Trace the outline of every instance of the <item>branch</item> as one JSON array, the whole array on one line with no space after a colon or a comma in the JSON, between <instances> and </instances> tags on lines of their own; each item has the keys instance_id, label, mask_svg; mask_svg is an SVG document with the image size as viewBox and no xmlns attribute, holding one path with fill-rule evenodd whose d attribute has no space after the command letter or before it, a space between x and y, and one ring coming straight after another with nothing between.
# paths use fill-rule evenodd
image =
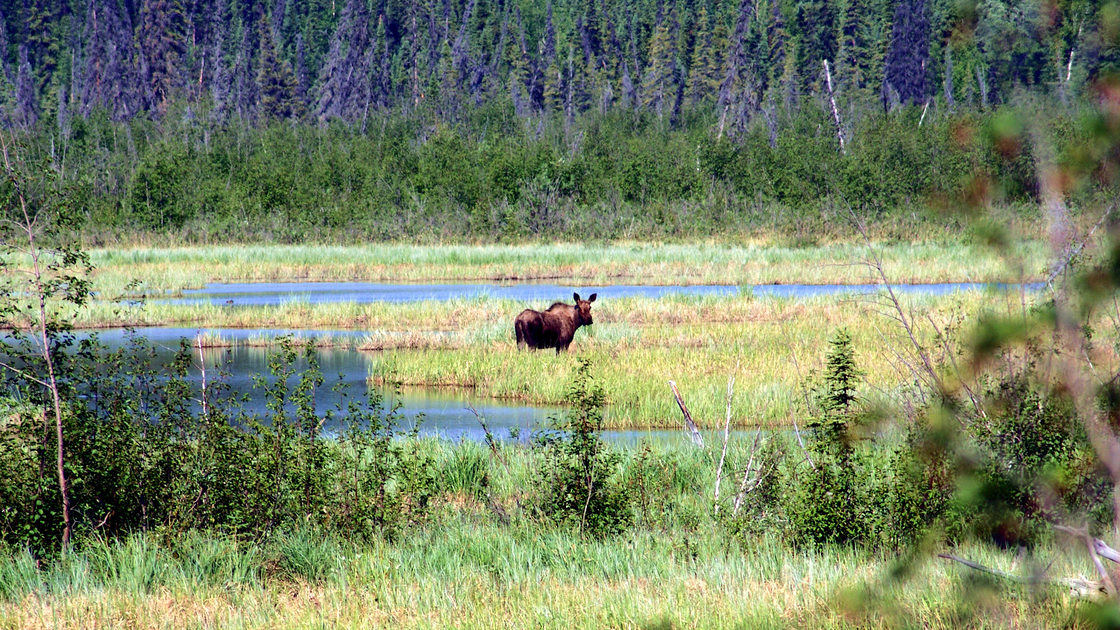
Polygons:
<instances>
[{"instance_id":1,"label":"branch","mask_svg":"<svg viewBox=\"0 0 1120 630\"><path fill-rule=\"evenodd\" d=\"M1107 208L1098 221L1078 243L1075 247L1071 248L1062 262L1056 265L1046 280L1046 285L1048 289L1053 290L1053 282L1057 276L1061 274L1084 249L1088 241L1093 235L1105 222L1115 209L1117 204L1115 202Z\"/></svg>"},{"instance_id":2,"label":"branch","mask_svg":"<svg viewBox=\"0 0 1120 630\"><path fill-rule=\"evenodd\" d=\"M0 368L8 369L22 377L32 381L44 387L50 388L50 383L34 376L28 372L15 367L5 362L0 361Z\"/></svg>"},{"instance_id":3,"label":"branch","mask_svg":"<svg viewBox=\"0 0 1120 630\"><path fill-rule=\"evenodd\" d=\"M680 394L674 381L668 381L675 399L683 414L685 423L691 434L693 442L698 446L703 447L704 443L703 438L698 428L686 406Z\"/></svg>"},{"instance_id":4,"label":"branch","mask_svg":"<svg viewBox=\"0 0 1120 630\"><path fill-rule=\"evenodd\" d=\"M726 418L722 441L722 449L720 459L717 468L713 500L714 506L714 513L718 515L719 511L719 503L720 485L722 477L722 471L726 456L729 437L729 428L732 412L732 404L733 390L735 378L733 373L729 378L727 389L727 397Z\"/></svg>"},{"instance_id":5,"label":"branch","mask_svg":"<svg viewBox=\"0 0 1120 630\"><path fill-rule=\"evenodd\" d=\"M1067 588L1074 594L1085 597L1105 592L1102 583L1076 578L1048 579L1043 576L1024 577L990 568L970 560L949 553L940 553L938 557L962 564L974 570L989 574L1002 579L1021 584L1057 586Z\"/></svg>"},{"instance_id":6,"label":"branch","mask_svg":"<svg viewBox=\"0 0 1120 630\"><path fill-rule=\"evenodd\" d=\"M806 406L806 412L811 415L812 409L809 397L808 392L805 388L803 375L795 353L791 352L790 356L798 373L798 378L799 384ZM815 472L816 469L815 463L812 460L804 443L799 427L795 418L791 416L794 428L796 438L806 461Z\"/></svg>"}]
</instances>

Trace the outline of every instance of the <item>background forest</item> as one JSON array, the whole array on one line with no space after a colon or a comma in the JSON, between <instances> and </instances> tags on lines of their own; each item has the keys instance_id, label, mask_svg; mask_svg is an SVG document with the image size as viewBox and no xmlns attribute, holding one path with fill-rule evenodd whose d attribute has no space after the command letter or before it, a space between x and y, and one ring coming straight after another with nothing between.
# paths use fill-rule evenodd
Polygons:
<instances>
[{"instance_id":1,"label":"background forest","mask_svg":"<svg viewBox=\"0 0 1120 630\"><path fill-rule=\"evenodd\" d=\"M1036 161L1041 155L1074 162L1086 140L1076 131L1094 80L1120 65L1120 4L1099 1L803 0L562 0L548 3L501 0L89 0L3 1L0 7L0 116L50 153L88 206L93 244L159 234L179 240L419 239L428 241L557 238L680 238L778 233L811 242L848 228L830 221L844 201L859 206L881 235L900 236L945 222L929 210L976 172L989 172L1003 185L982 193L1008 207L1037 200ZM1022 136L1011 161L991 138ZM1090 182L1071 201L1099 194Z\"/></svg>"}]
</instances>

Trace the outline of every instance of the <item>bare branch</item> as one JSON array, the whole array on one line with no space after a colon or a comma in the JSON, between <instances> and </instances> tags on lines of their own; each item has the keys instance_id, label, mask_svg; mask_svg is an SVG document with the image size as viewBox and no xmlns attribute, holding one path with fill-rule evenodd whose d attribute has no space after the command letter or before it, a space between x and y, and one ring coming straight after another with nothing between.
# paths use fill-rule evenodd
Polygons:
<instances>
[{"instance_id":1,"label":"bare branch","mask_svg":"<svg viewBox=\"0 0 1120 630\"><path fill-rule=\"evenodd\" d=\"M717 468L713 500L714 506L714 513L718 515L719 511L719 498L723 467L725 462L729 437L729 429L732 412L732 401L735 378L733 373L729 378L727 388L727 400L725 426L722 438L722 447L720 459Z\"/></svg>"},{"instance_id":2,"label":"bare branch","mask_svg":"<svg viewBox=\"0 0 1120 630\"><path fill-rule=\"evenodd\" d=\"M682 412L686 426L691 433L692 440L698 446L703 447L704 443L703 438L698 428L686 406L680 394L674 381L668 381L677 403Z\"/></svg>"}]
</instances>

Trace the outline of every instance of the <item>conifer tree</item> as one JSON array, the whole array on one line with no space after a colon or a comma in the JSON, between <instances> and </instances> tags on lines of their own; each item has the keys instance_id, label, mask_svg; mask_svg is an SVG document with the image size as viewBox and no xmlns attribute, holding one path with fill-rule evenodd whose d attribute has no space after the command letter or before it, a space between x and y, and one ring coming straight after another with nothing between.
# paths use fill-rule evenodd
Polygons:
<instances>
[{"instance_id":1,"label":"conifer tree","mask_svg":"<svg viewBox=\"0 0 1120 630\"><path fill-rule=\"evenodd\" d=\"M717 104L720 114L717 136L722 137L730 122L732 133L744 122L749 112L751 99L750 58L748 54L748 33L754 14L754 5L752 0L740 0L736 27L729 44L729 53L726 59L724 77L720 85Z\"/></svg>"},{"instance_id":2,"label":"conifer tree","mask_svg":"<svg viewBox=\"0 0 1120 630\"><path fill-rule=\"evenodd\" d=\"M929 38L930 24L926 0L899 0L895 10L892 26L890 44L885 62L884 92L889 103L891 94L896 94L900 103L917 102L924 102L928 96L927 79L927 66L929 54Z\"/></svg>"},{"instance_id":3,"label":"conifer tree","mask_svg":"<svg viewBox=\"0 0 1120 630\"><path fill-rule=\"evenodd\" d=\"M556 53L556 33L553 18L553 8L550 0L547 6L545 29L540 46L540 64L543 69L541 79L541 102L544 109L551 111L562 111L564 103L564 77Z\"/></svg>"},{"instance_id":4,"label":"conifer tree","mask_svg":"<svg viewBox=\"0 0 1120 630\"><path fill-rule=\"evenodd\" d=\"M369 99L370 66L371 58L366 49L371 47L368 9L364 0L347 0L333 38L329 55L326 59L320 77L320 91L315 115L320 121L338 117L354 120L364 116Z\"/></svg>"},{"instance_id":5,"label":"conifer tree","mask_svg":"<svg viewBox=\"0 0 1120 630\"><path fill-rule=\"evenodd\" d=\"M9 40L5 21L0 15L0 102L2 102L2 96L7 94L7 90L13 79L8 62Z\"/></svg>"},{"instance_id":6,"label":"conifer tree","mask_svg":"<svg viewBox=\"0 0 1120 630\"><path fill-rule=\"evenodd\" d=\"M259 47L259 33L258 22L263 19L263 8L260 0L254 0L242 6L239 17L241 37L234 59L231 73L232 91L229 98L231 111L236 113L242 121L251 122L255 120L259 103L259 93L255 69Z\"/></svg>"},{"instance_id":7,"label":"conifer tree","mask_svg":"<svg viewBox=\"0 0 1120 630\"><path fill-rule=\"evenodd\" d=\"M61 17L64 11L63 0L38 0L25 3L25 35L23 44L27 49L27 58L31 76L38 74L37 82L35 87L37 91L45 88L50 81L59 62L61 51Z\"/></svg>"},{"instance_id":8,"label":"conifer tree","mask_svg":"<svg viewBox=\"0 0 1120 630\"><path fill-rule=\"evenodd\" d=\"M131 56L132 43L130 26L125 15L119 14L115 2L90 2L85 21L80 60L75 69L77 79L71 91L78 104L78 113L86 117L96 108L100 107L108 110L114 119L126 119L140 108L131 108L132 101L141 91L135 83L135 68Z\"/></svg>"},{"instance_id":9,"label":"conifer tree","mask_svg":"<svg viewBox=\"0 0 1120 630\"><path fill-rule=\"evenodd\" d=\"M34 125L38 119L38 90L32 69L27 45L21 45L18 52L18 62L14 99L10 116L11 123L20 127L28 128Z\"/></svg>"},{"instance_id":10,"label":"conifer tree","mask_svg":"<svg viewBox=\"0 0 1120 630\"><path fill-rule=\"evenodd\" d=\"M294 72L296 84L295 97L299 103L298 107L303 111L307 111L310 81L307 64L307 60L306 47L303 33L299 33L296 38L295 49L295 65Z\"/></svg>"},{"instance_id":11,"label":"conifer tree","mask_svg":"<svg viewBox=\"0 0 1120 630\"><path fill-rule=\"evenodd\" d=\"M381 110L390 108L393 90L392 61L384 15L380 14L378 18L378 22L374 34L375 49L371 51L373 57L376 61L376 67L371 82L374 105Z\"/></svg>"},{"instance_id":12,"label":"conifer tree","mask_svg":"<svg viewBox=\"0 0 1120 630\"><path fill-rule=\"evenodd\" d=\"M788 67L786 63L789 38L779 0L770 0L769 18L766 31L767 51L765 64L766 68L764 74L767 78L767 84L779 84Z\"/></svg>"},{"instance_id":13,"label":"conifer tree","mask_svg":"<svg viewBox=\"0 0 1120 630\"><path fill-rule=\"evenodd\" d=\"M165 111L169 100L184 80L180 72L186 48L186 21L181 0L144 0L140 14L140 31L141 73L146 96L146 104L149 109L159 112Z\"/></svg>"},{"instance_id":14,"label":"conifer tree","mask_svg":"<svg viewBox=\"0 0 1120 630\"><path fill-rule=\"evenodd\" d=\"M648 63L643 83L644 106L657 114L660 119L667 111L676 95L676 67L677 47L673 29L676 20L675 11L662 18L655 28L651 38L648 56Z\"/></svg>"},{"instance_id":15,"label":"conifer tree","mask_svg":"<svg viewBox=\"0 0 1120 630\"><path fill-rule=\"evenodd\" d=\"M828 0L799 0L796 11L797 23L797 34L795 44L798 73L804 82L803 88L814 90L819 88L823 60L835 61L837 49L836 34L836 22L834 4Z\"/></svg>"},{"instance_id":16,"label":"conifer tree","mask_svg":"<svg viewBox=\"0 0 1120 630\"><path fill-rule=\"evenodd\" d=\"M723 55L727 45L725 29L721 35L722 25L713 27L706 7L700 7L696 23L696 34L689 68L686 95L689 105L714 102L718 93L723 65Z\"/></svg>"},{"instance_id":17,"label":"conifer tree","mask_svg":"<svg viewBox=\"0 0 1120 630\"><path fill-rule=\"evenodd\" d=\"M260 114L267 119L281 119L298 118L303 114L301 104L296 97L296 82L294 74L288 62L279 56L275 46L272 29L267 22L262 20L259 24L261 31L260 39L261 45L258 78L260 98Z\"/></svg>"},{"instance_id":18,"label":"conifer tree","mask_svg":"<svg viewBox=\"0 0 1120 630\"><path fill-rule=\"evenodd\" d=\"M520 116L527 115L533 106L531 94L532 84L532 68L526 42L525 33L520 9L515 7L514 11L517 32L515 45L507 47L508 55L507 64L510 69L509 84L508 88L515 107L516 113Z\"/></svg>"},{"instance_id":19,"label":"conifer tree","mask_svg":"<svg viewBox=\"0 0 1120 630\"><path fill-rule=\"evenodd\" d=\"M872 6L873 0L849 0L841 18L840 33L836 63L836 81L846 89L864 91L878 86L881 80L882 62L881 36L876 27L875 21L877 13Z\"/></svg>"}]
</instances>

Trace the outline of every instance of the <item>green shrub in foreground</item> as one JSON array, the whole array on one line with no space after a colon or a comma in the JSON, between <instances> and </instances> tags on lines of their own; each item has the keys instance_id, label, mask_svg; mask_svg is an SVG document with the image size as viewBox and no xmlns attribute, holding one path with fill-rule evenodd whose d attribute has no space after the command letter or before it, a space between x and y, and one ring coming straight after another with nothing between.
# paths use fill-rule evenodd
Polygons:
<instances>
[{"instance_id":1,"label":"green shrub in foreground","mask_svg":"<svg viewBox=\"0 0 1120 630\"><path fill-rule=\"evenodd\" d=\"M540 505L541 512L554 521L572 524L594 536L617 534L626 529L633 520L631 490L620 483L617 472L622 457L610 449L598 434L602 427L603 389L592 381L589 362L581 359L569 390L570 415L566 426L567 434L549 436L543 445L545 461L544 465L545 487Z\"/></svg>"}]
</instances>

